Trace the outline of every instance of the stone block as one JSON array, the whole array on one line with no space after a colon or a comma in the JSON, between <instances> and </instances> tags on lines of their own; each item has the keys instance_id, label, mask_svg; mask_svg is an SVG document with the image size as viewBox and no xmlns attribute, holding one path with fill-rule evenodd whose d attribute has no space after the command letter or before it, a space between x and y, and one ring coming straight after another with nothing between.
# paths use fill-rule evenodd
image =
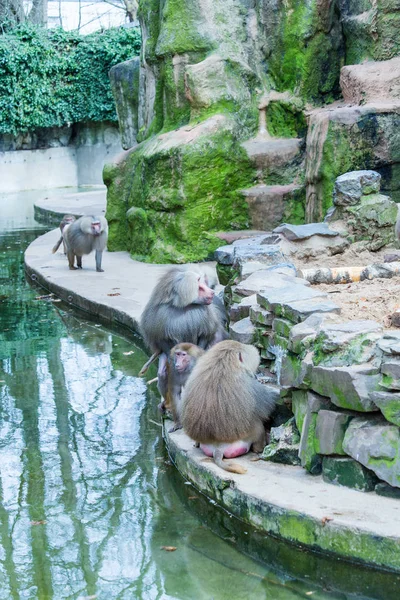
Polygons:
<instances>
[{"instance_id":1,"label":"stone block","mask_svg":"<svg viewBox=\"0 0 400 600\"><path fill-rule=\"evenodd\" d=\"M358 338L364 339L368 334L382 332L383 328L379 323L369 320L353 320L345 323L329 323L329 322L321 324L318 340L321 344L321 350L324 352L333 352L344 347L349 345L352 341ZM379 339L379 335L378 337L373 339Z\"/></svg>"},{"instance_id":2,"label":"stone block","mask_svg":"<svg viewBox=\"0 0 400 600\"><path fill-rule=\"evenodd\" d=\"M351 422L346 432L343 443L343 449L350 456L371 470L381 479L393 486L399 488L400 486L400 429L395 425L387 423L382 417L371 417L369 418L354 418Z\"/></svg>"},{"instance_id":3,"label":"stone block","mask_svg":"<svg viewBox=\"0 0 400 600\"><path fill-rule=\"evenodd\" d=\"M312 354L308 353L304 359L290 353L288 353L282 358L281 379L280 383L284 388L293 387L302 389L309 388L311 381L311 372L313 367L312 362Z\"/></svg>"},{"instance_id":4,"label":"stone block","mask_svg":"<svg viewBox=\"0 0 400 600\"><path fill-rule=\"evenodd\" d=\"M284 288L291 284L296 284L309 286L309 282L303 279L280 273L273 269L266 269L255 272L246 279L234 287L235 293L239 296L248 296L266 289L279 289Z\"/></svg>"},{"instance_id":5,"label":"stone block","mask_svg":"<svg viewBox=\"0 0 400 600\"><path fill-rule=\"evenodd\" d=\"M325 319L329 319L329 315L317 313L312 315L302 322L292 326L289 335L289 349L294 352L300 354L306 345L303 344L303 340L308 339L309 342L315 338L319 332L321 323L323 323Z\"/></svg>"},{"instance_id":6,"label":"stone block","mask_svg":"<svg viewBox=\"0 0 400 600\"><path fill-rule=\"evenodd\" d=\"M271 344L270 340L270 336L272 332L271 328L270 330L263 327L255 327L254 344L259 348L263 349L268 350ZM275 357L269 352L269 359L273 359Z\"/></svg>"},{"instance_id":7,"label":"stone block","mask_svg":"<svg viewBox=\"0 0 400 600\"><path fill-rule=\"evenodd\" d=\"M391 498L400 499L400 488L397 488L393 487L386 483L381 482L376 484L375 489L375 493L382 496Z\"/></svg>"},{"instance_id":8,"label":"stone block","mask_svg":"<svg viewBox=\"0 0 400 600\"><path fill-rule=\"evenodd\" d=\"M363 64L353 64L342 67L340 78L340 84L345 102L352 104L363 104L380 100L386 102L390 99L398 100L400 93L400 57L397 56L387 61L368 61ZM394 0L393 5L393 10L399 10L398 0ZM380 4L380 11L384 10L382 4Z\"/></svg>"},{"instance_id":9,"label":"stone block","mask_svg":"<svg viewBox=\"0 0 400 600\"><path fill-rule=\"evenodd\" d=\"M362 196L376 192L379 192L380 188L381 175L375 171L369 170L362 170L360 171L354 171L343 174L336 179L335 184L333 200L335 205L340 206L345 206L358 204Z\"/></svg>"},{"instance_id":10,"label":"stone block","mask_svg":"<svg viewBox=\"0 0 400 600\"><path fill-rule=\"evenodd\" d=\"M316 451L320 454L326 455L335 454L344 455L345 453L342 445L345 433L350 422L354 416L346 413L342 413L330 410L321 409L318 414L316 428Z\"/></svg>"},{"instance_id":11,"label":"stone block","mask_svg":"<svg viewBox=\"0 0 400 600\"><path fill-rule=\"evenodd\" d=\"M318 413L322 408L329 409L331 405L330 400L312 392L307 392L307 407L302 426L299 453L301 464L306 470L312 474L317 474L321 472L322 458L317 451L316 446L316 429Z\"/></svg>"},{"instance_id":12,"label":"stone block","mask_svg":"<svg viewBox=\"0 0 400 600\"><path fill-rule=\"evenodd\" d=\"M285 319L279 318L275 318L273 321L272 326L272 330L280 336L282 337L289 338L289 336L292 326L293 328L293 323Z\"/></svg>"},{"instance_id":13,"label":"stone block","mask_svg":"<svg viewBox=\"0 0 400 600\"><path fill-rule=\"evenodd\" d=\"M377 368L369 364L362 365L354 365L346 367L334 367L314 366L310 372L311 383L310 387L316 392L324 396L329 397L334 404L342 408L364 412L376 411L377 408L371 398L371 393L377 390L380 377Z\"/></svg>"},{"instance_id":14,"label":"stone block","mask_svg":"<svg viewBox=\"0 0 400 600\"><path fill-rule=\"evenodd\" d=\"M259 235L248 236L244 236L238 239L234 239L231 243L235 246L245 246L254 244L255 245L274 245L279 244L280 240L279 235L273 233L268 231L259 231ZM235 234L239 232L231 232L231 238L233 234ZM245 231L241 233L247 233ZM217 236L220 237L220 235Z\"/></svg>"},{"instance_id":15,"label":"stone block","mask_svg":"<svg viewBox=\"0 0 400 600\"><path fill-rule=\"evenodd\" d=\"M400 390L400 359L393 358L384 361L381 366L381 372L383 375L382 380L380 385L385 388L391 390Z\"/></svg>"},{"instance_id":16,"label":"stone block","mask_svg":"<svg viewBox=\"0 0 400 600\"><path fill-rule=\"evenodd\" d=\"M245 261L238 266L238 273L240 277L240 280L244 280L254 273L261 270L265 270L265 263L258 261Z\"/></svg>"},{"instance_id":17,"label":"stone block","mask_svg":"<svg viewBox=\"0 0 400 600\"><path fill-rule=\"evenodd\" d=\"M233 267L238 268L246 262L253 261L264 263L264 267L271 265L276 265L284 261L284 256L278 245L262 245L250 244L248 245L242 245L234 246Z\"/></svg>"},{"instance_id":18,"label":"stone block","mask_svg":"<svg viewBox=\"0 0 400 600\"><path fill-rule=\"evenodd\" d=\"M255 325L264 325L268 327L272 326L273 319L274 317L273 313L264 309L257 304L253 304L255 305L251 305L249 314L251 322Z\"/></svg>"},{"instance_id":19,"label":"stone block","mask_svg":"<svg viewBox=\"0 0 400 600\"><path fill-rule=\"evenodd\" d=\"M255 293L254 295L243 298L240 303L235 303L230 307L229 315L231 323L249 317L251 307L257 304L257 298Z\"/></svg>"},{"instance_id":20,"label":"stone block","mask_svg":"<svg viewBox=\"0 0 400 600\"><path fill-rule=\"evenodd\" d=\"M339 314L341 310L340 307L330 300L326 300L323 298L318 297L308 301L304 300L291 302L286 302L283 311L278 315L278 308L273 311L279 316L283 316L294 323L298 323L304 321L310 316L317 313L324 313L322 314L334 313Z\"/></svg>"},{"instance_id":21,"label":"stone block","mask_svg":"<svg viewBox=\"0 0 400 600\"><path fill-rule=\"evenodd\" d=\"M257 296L258 302L265 309L273 311L277 315L284 315L286 306L289 302L304 301L308 301L316 299L324 299L328 297L326 293L312 288L301 285L296 285L290 282L284 287L277 289L265 289L260 291Z\"/></svg>"},{"instance_id":22,"label":"stone block","mask_svg":"<svg viewBox=\"0 0 400 600\"><path fill-rule=\"evenodd\" d=\"M397 204L385 195L375 193L368 195L363 195L358 203L352 206L342 207L342 219L346 221L347 230L352 241L363 241L366 248L372 251L377 251L382 247L391 243L395 242L394 226L397 218L398 211Z\"/></svg>"},{"instance_id":23,"label":"stone block","mask_svg":"<svg viewBox=\"0 0 400 600\"><path fill-rule=\"evenodd\" d=\"M296 465L300 465L300 459L298 455L299 449L300 436L293 417L287 422L278 427L272 427L270 434L270 442L265 448L261 459L277 463Z\"/></svg>"},{"instance_id":24,"label":"stone block","mask_svg":"<svg viewBox=\"0 0 400 600\"><path fill-rule=\"evenodd\" d=\"M377 346L381 349L384 354L391 355L400 355L400 331L394 331L392 332L385 332L381 339L380 339Z\"/></svg>"},{"instance_id":25,"label":"stone block","mask_svg":"<svg viewBox=\"0 0 400 600\"><path fill-rule=\"evenodd\" d=\"M371 393L371 398L378 407L388 421L395 424L400 427L400 392L394 392L379 391Z\"/></svg>"},{"instance_id":26,"label":"stone block","mask_svg":"<svg viewBox=\"0 0 400 600\"><path fill-rule=\"evenodd\" d=\"M305 390L292 390L292 409L297 427L300 433L301 433L303 426L304 421L307 410L308 402L308 392Z\"/></svg>"},{"instance_id":27,"label":"stone block","mask_svg":"<svg viewBox=\"0 0 400 600\"><path fill-rule=\"evenodd\" d=\"M255 327L251 322L249 316L231 325L229 329L232 339L245 344L252 344L254 340L255 336Z\"/></svg>"},{"instance_id":28,"label":"stone block","mask_svg":"<svg viewBox=\"0 0 400 600\"><path fill-rule=\"evenodd\" d=\"M215 260L219 263L225 265L232 265L234 258L234 245L226 245L220 247L215 250L214 255Z\"/></svg>"},{"instance_id":29,"label":"stone block","mask_svg":"<svg viewBox=\"0 0 400 600\"><path fill-rule=\"evenodd\" d=\"M316 235L327 237L335 237L339 235L337 231L330 229L327 223L322 222L320 223L312 223L301 225L283 224L273 230L273 232L282 234L284 237L290 241L295 241L304 240Z\"/></svg>"},{"instance_id":30,"label":"stone block","mask_svg":"<svg viewBox=\"0 0 400 600\"><path fill-rule=\"evenodd\" d=\"M377 480L376 476L372 472L356 461L348 457L343 458L329 457L324 456L322 464L322 476L324 481L336 485L340 485L362 491L368 492L374 490Z\"/></svg>"}]
</instances>

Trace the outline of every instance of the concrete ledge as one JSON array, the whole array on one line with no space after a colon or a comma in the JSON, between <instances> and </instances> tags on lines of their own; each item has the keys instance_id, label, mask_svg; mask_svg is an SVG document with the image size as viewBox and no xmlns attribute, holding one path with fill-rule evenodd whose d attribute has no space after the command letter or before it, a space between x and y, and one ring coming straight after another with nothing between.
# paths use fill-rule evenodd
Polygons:
<instances>
[{"instance_id":1,"label":"concrete ledge","mask_svg":"<svg viewBox=\"0 0 400 600\"><path fill-rule=\"evenodd\" d=\"M241 475L224 473L195 446L182 430L168 434L171 422L165 421L164 436L170 456L183 477L233 515L256 528L295 544L352 561L392 570L400 571L400 530L399 526L400 504L397 500L360 492L346 488L325 484L320 476L311 476L303 468L254 460L257 455L251 454L233 460L247 468L247 474Z\"/></svg>"},{"instance_id":2,"label":"concrete ledge","mask_svg":"<svg viewBox=\"0 0 400 600\"><path fill-rule=\"evenodd\" d=\"M348 560L363 563L379 568L400 572L400 501L393 499L325 484L320 477L311 476L300 467L252 461L252 454L234 460L244 465L249 471L244 475L225 474L199 450L194 448L193 443L181 430L173 434L165 433L165 439L171 458L182 475L222 507L243 521L251 524L259 530L293 543ZM70 304L103 318L111 324L119 324L137 332L140 315L158 278L169 266L144 264L132 260L126 252L105 253L103 260L104 273L96 273L93 254L83 258L83 271L69 271L66 258L61 252L51 255L51 250L59 236L59 231L55 230L36 239L25 252L25 265L28 276Z\"/></svg>"},{"instance_id":3,"label":"concrete ledge","mask_svg":"<svg viewBox=\"0 0 400 600\"><path fill-rule=\"evenodd\" d=\"M61 197L50 192L48 196L41 199L34 204L34 211L35 219L42 223L58 226L62 218L66 214L71 214L78 218L84 215L101 215L105 213L106 207L106 187L98 185L95 189L88 189L88 191L79 191L66 193Z\"/></svg>"}]
</instances>

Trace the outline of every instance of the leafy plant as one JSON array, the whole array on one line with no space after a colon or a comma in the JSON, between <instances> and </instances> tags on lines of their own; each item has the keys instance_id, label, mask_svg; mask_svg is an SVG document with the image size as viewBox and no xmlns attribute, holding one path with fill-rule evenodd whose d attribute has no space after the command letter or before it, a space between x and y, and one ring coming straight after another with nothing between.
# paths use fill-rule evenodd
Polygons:
<instances>
[{"instance_id":1,"label":"leafy plant","mask_svg":"<svg viewBox=\"0 0 400 600\"><path fill-rule=\"evenodd\" d=\"M110 29L84 36L76 32L68 32L61 29L48 30L28 24L24 24L0 36L0 133L16 134L42 127L60 127L68 123L91 121L117 120L114 102L108 76L109 69L114 65L139 55L141 41L139 28L126 28Z\"/></svg>"}]
</instances>

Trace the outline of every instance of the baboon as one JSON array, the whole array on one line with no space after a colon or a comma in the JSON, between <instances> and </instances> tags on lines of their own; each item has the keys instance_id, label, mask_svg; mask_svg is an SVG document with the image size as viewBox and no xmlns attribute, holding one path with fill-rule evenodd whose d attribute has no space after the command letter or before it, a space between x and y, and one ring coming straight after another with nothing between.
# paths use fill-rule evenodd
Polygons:
<instances>
[{"instance_id":1,"label":"baboon","mask_svg":"<svg viewBox=\"0 0 400 600\"><path fill-rule=\"evenodd\" d=\"M201 274L191 271L186 268L173 267L164 274L157 284L144 310L141 320L140 327L145 343L154 354L142 369L140 374L144 373L149 364L160 356L158 369L159 389L166 389L166 365L167 357L172 347L183 342L191 343L205 349L227 337L224 325L221 308L213 304L214 291L206 285Z\"/></svg>"},{"instance_id":2,"label":"baboon","mask_svg":"<svg viewBox=\"0 0 400 600\"><path fill-rule=\"evenodd\" d=\"M62 221L61 221L59 226L61 233L61 235L58 241L54 247L53 246L52 253L56 253L61 244L62 242L63 244L63 248L64 254L67 254L67 250L66 247L65 242L63 239L63 233L65 226L75 222L76 218L72 215L68 214L63 216Z\"/></svg>"},{"instance_id":3,"label":"baboon","mask_svg":"<svg viewBox=\"0 0 400 600\"><path fill-rule=\"evenodd\" d=\"M187 265L186 269L199 274L204 280L204 283L209 287L214 290L219 283L218 276L215 267L208 264L202 263L198 263L200 264Z\"/></svg>"},{"instance_id":4,"label":"baboon","mask_svg":"<svg viewBox=\"0 0 400 600\"><path fill-rule=\"evenodd\" d=\"M167 372L166 385L166 389L159 389L162 396L166 398L161 407L164 410L171 410L175 424L170 433L182 427L181 422L182 405L181 401L182 391L198 359L204 354L204 350L193 344L189 343L182 343L173 347L170 352L166 366Z\"/></svg>"},{"instance_id":5,"label":"baboon","mask_svg":"<svg viewBox=\"0 0 400 600\"><path fill-rule=\"evenodd\" d=\"M239 465L222 462L223 456L230 458L247 452L253 444L254 452L261 452L265 444L264 422L268 419L276 406L269 389L257 381L255 376L260 360L259 353L255 347L227 339L215 345L203 356L199 358L187 382L182 394L182 410L181 421L186 434L198 444L207 455L212 456L218 466L230 472L241 473L246 471Z\"/></svg>"},{"instance_id":6,"label":"baboon","mask_svg":"<svg viewBox=\"0 0 400 600\"><path fill-rule=\"evenodd\" d=\"M95 250L96 271L103 272L101 267L102 257L102 253L106 246L108 235L108 224L106 219L102 216L83 216L71 224L64 227L63 236L67 249L67 254L70 270L82 269L82 256L90 253ZM74 266L75 255L77 259L77 267Z\"/></svg>"}]
</instances>

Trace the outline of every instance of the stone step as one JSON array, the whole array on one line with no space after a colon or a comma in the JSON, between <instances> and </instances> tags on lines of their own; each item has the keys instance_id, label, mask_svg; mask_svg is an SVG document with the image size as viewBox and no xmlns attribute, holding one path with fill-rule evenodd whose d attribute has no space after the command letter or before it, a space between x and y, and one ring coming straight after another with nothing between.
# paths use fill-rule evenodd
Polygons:
<instances>
[{"instance_id":1,"label":"stone step","mask_svg":"<svg viewBox=\"0 0 400 600\"><path fill-rule=\"evenodd\" d=\"M286 220L288 203L295 200L300 197L304 189L303 187L294 183L286 185L269 185L261 184L242 190L242 192L249 206L249 214L252 227L256 229L272 230Z\"/></svg>"},{"instance_id":2,"label":"stone step","mask_svg":"<svg viewBox=\"0 0 400 600\"><path fill-rule=\"evenodd\" d=\"M341 69L340 84L345 102L356 104L378 101L399 100L400 96L400 57L396 57L389 60L376 62L372 61L366 62L364 64L350 65L345 66Z\"/></svg>"},{"instance_id":3,"label":"stone step","mask_svg":"<svg viewBox=\"0 0 400 600\"><path fill-rule=\"evenodd\" d=\"M296 157L300 155L300 147L302 142L302 138L272 138L269 136L264 137L260 136L249 140L241 144L246 151L250 159L254 162L258 169L262 170L266 169L269 170L287 165L293 161Z\"/></svg>"}]
</instances>

